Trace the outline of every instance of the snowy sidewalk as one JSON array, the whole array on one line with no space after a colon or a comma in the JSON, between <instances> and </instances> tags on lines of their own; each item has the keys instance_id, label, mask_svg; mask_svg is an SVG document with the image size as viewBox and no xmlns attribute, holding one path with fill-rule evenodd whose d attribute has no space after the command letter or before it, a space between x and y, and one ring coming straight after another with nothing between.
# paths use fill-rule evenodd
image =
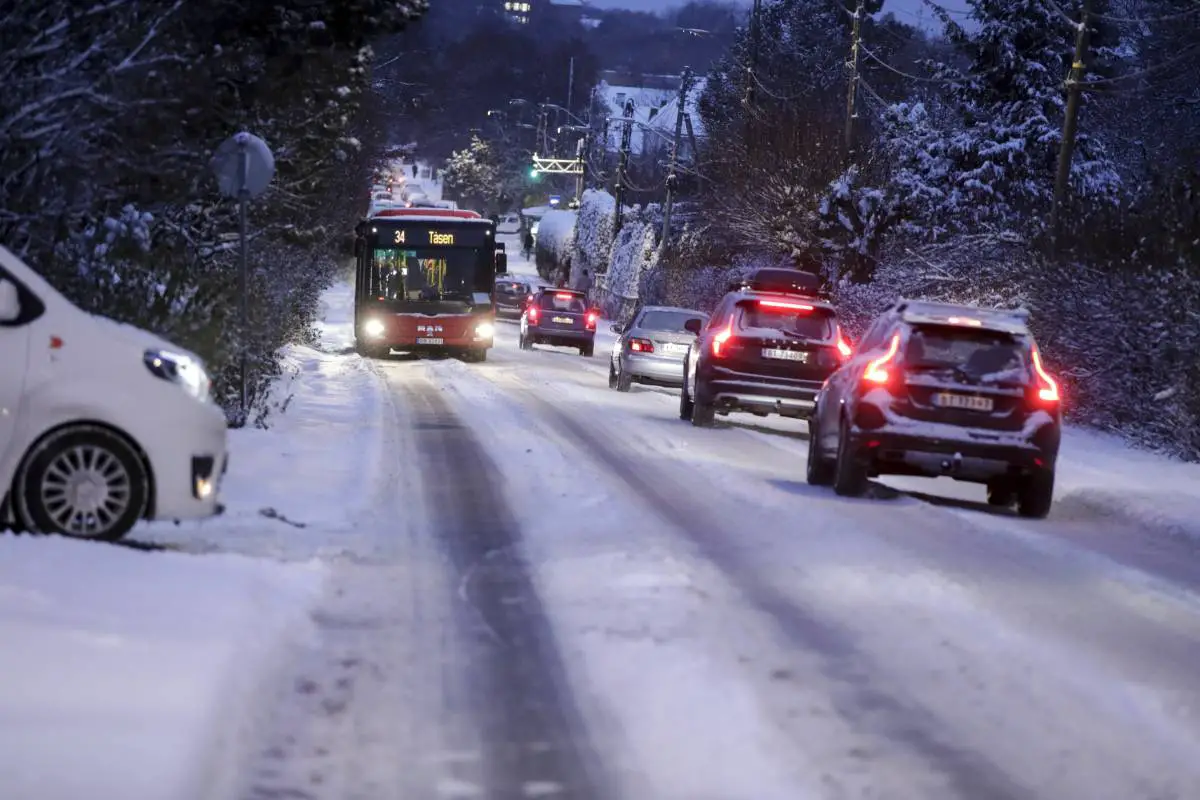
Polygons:
<instances>
[{"instance_id":1,"label":"snowy sidewalk","mask_svg":"<svg viewBox=\"0 0 1200 800\"><path fill-rule=\"evenodd\" d=\"M0 795L6 800L77 800L86 796L140 800L226 798L261 723L261 699L272 695L285 645L310 634L309 611L319 599L328 571L317 559L323 544L348 532L376 486L385 402L378 377L347 348L352 345L350 289L343 283L326 293L319 349L292 346L286 354L288 371L272 393L283 408L268 415L268 428L231 431L231 465L222 494L228 514L198 525L142 525L130 536L146 550L53 538L0 536Z\"/></svg>"}]
</instances>

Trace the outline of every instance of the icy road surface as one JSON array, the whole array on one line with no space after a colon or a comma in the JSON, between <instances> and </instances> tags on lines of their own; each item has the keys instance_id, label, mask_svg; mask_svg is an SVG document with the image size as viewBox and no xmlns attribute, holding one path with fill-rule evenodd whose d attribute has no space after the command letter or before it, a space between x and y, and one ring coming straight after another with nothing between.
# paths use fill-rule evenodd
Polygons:
<instances>
[{"instance_id":1,"label":"icy road surface","mask_svg":"<svg viewBox=\"0 0 1200 800\"><path fill-rule=\"evenodd\" d=\"M607 389L607 336L592 360L565 349L518 350L514 326L504 324L487 364L396 358L370 364L389 390L384 461L371 507L356 526L354 554L339 561L316 640L295 654L293 678L278 696L275 731L251 768L249 797L390 798L630 798L634 800L793 800L801 798L1074 798L1130 800L1200 797L1200 569L1188 541L1079 507L1041 522L988 512L967 501L929 501L878 485L872 499L848 500L803 484L804 440L742 419L703 431L678 421L675 393L640 387L625 395Z\"/></svg>"}]
</instances>

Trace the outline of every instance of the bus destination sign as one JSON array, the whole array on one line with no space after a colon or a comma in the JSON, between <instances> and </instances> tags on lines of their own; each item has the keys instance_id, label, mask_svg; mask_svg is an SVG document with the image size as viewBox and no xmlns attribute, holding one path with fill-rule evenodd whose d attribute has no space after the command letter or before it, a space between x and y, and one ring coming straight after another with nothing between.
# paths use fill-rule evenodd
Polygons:
<instances>
[{"instance_id":1,"label":"bus destination sign","mask_svg":"<svg viewBox=\"0 0 1200 800\"><path fill-rule=\"evenodd\" d=\"M483 247L491 244L491 237L487 237L487 228L479 225L448 225L441 227L424 227L406 226L380 230L378 234L378 246L385 246L412 248L433 247Z\"/></svg>"}]
</instances>

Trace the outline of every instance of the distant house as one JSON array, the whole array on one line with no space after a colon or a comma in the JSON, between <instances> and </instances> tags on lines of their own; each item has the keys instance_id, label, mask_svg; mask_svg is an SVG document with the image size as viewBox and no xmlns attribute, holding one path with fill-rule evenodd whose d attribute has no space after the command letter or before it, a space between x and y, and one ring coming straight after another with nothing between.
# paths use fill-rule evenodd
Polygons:
<instances>
[{"instance_id":1,"label":"distant house","mask_svg":"<svg viewBox=\"0 0 1200 800\"><path fill-rule=\"evenodd\" d=\"M634 122L630 140L630 152L636 156L657 147L648 140L657 137L654 121L669 102L673 107L678 91L680 77L671 75L643 75L611 70L600 72L600 81L594 91L594 102L598 114L610 119L607 128L606 148L610 153L620 150L623 126L617 118L623 117L626 106L632 100Z\"/></svg>"},{"instance_id":2,"label":"distant house","mask_svg":"<svg viewBox=\"0 0 1200 800\"><path fill-rule=\"evenodd\" d=\"M642 152L646 155L656 157L660 153L666 153L674 136L678 106L678 89L669 100L659 108L657 112L645 125L655 133L646 135ZM683 110L687 118L681 132L681 145L678 157L682 160L693 160L695 155L692 148L692 135L697 143L704 138L705 133L698 109L698 102L706 84L705 78L692 82ZM691 124L691 137L688 129L687 122Z\"/></svg>"}]
</instances>

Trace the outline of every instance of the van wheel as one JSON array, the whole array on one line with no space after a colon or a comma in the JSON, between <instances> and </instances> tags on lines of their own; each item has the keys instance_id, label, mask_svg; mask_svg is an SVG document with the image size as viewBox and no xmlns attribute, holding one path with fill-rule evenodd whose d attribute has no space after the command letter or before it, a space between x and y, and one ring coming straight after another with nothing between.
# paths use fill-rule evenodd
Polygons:
<instances>
[{"instance_id":1,"label":"van wheel","mask_svg":"<svg viewBox=\"0 0 1200 800\"><path fill-rule=\"evenodd\" d=\"M1055 474L1052 469L1038 469L1023 479L1017 489L1017 512L1022 517L1039 519L1044 518L1048 515L1052 505Z\"/></svg>"},{"instance_id":2,"label":"van wheel","mask_svg":"<svg viewBox=\"0 0 1200 800\"><path fill-rule=\"evenodd\" d=\"M52 533L78 538L113 541L122 539L146 513L151 491L149 475L140 456L129 442L110 430L93 426L79 426L55 431L37 443L28 455L18 475L16 493L19 512L33 532Z\"/></svg>"}]
</instances>

